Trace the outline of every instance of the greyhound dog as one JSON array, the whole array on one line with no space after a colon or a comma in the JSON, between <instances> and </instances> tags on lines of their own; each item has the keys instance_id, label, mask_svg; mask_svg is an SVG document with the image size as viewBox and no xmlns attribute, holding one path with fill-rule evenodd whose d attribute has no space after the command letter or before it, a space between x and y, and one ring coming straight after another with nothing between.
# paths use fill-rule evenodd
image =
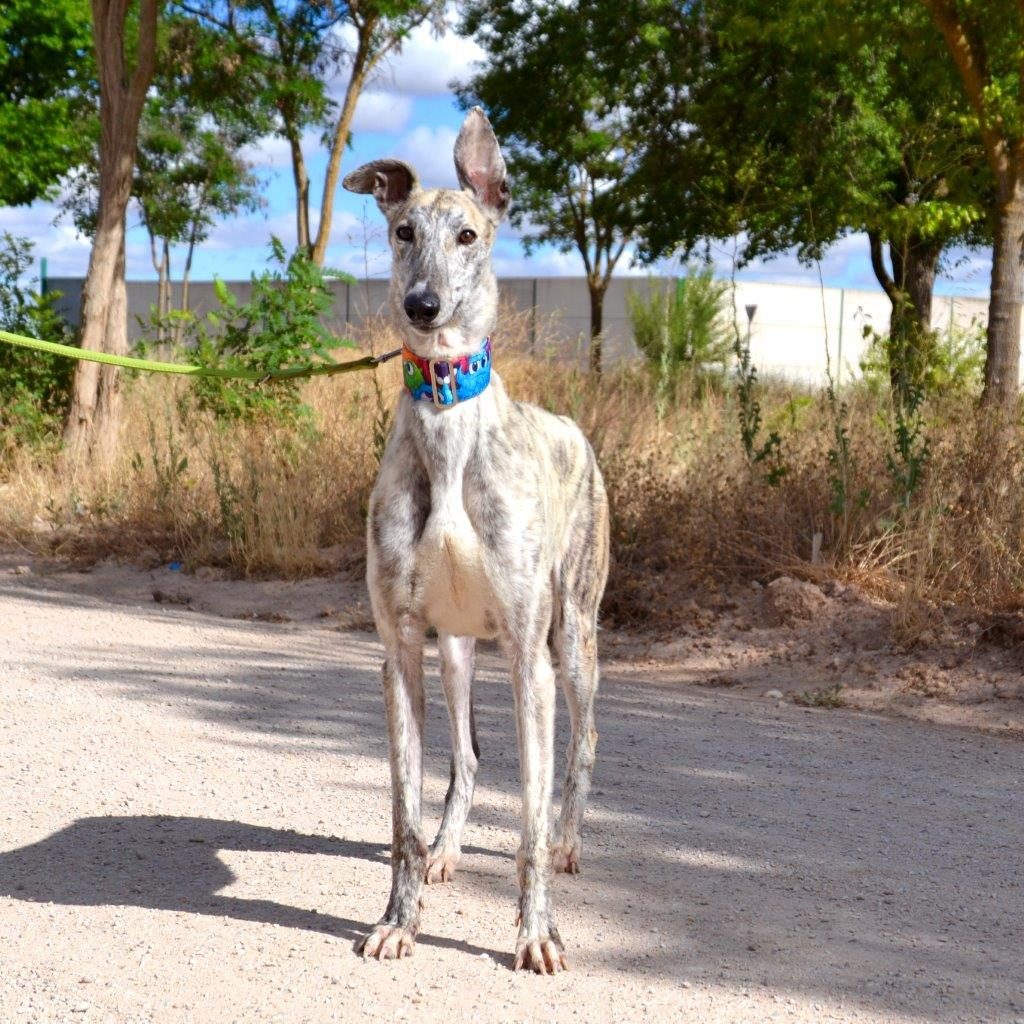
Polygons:
<instances>
[{"instance_id":1,"label":"greyhound dog","mask_svg":"<svg viewBox=\"0 0 1024 1024\"><path fill-rule=\"evenodd\" d=\"M517 855L520 898L515 966L547 975L568 967L551 906L549 872L579 870L581 824L595 758L594 700L598 683L596 617L608 572L608 503L594 453L572 421L511 400L491 365L490 337L497 318L497 282L490 262L495 233L510 204L505 163L490 123L479 107L464 119L453 155L461 190L421 188L412 166L388 158L364 165L344 178L346 190L373 195L387 220L393 261L388 305L402 337L405 385L372 495L368 515L368 583L375 622L385 649L383 684L390 750L393 814L392 889L384 917L359 946L364 957L399 958L411 952L419 924L422 884L450 880L460 857L463 828L469 813L479 755L472 704L475 639L498 639L509 660L514 696L523 798L521 843ZM424 706L422 656L427 628L437 630L441 678L450 716L453 751L450 782L439 832L428 850L420 823ZM550 847L555 681L550 645L557 659L572 726L559 836Z\"/></svg>"}]
</instances>

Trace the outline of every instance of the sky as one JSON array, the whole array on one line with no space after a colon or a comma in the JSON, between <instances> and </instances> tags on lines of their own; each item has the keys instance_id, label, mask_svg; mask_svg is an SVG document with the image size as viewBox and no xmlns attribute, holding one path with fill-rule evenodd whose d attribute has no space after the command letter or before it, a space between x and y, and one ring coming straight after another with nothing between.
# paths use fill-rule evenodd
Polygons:
<instances>
[{"instance_id":1,"label":"sky","mask_svg":"<svg viewBox=\"0 0 1024 1024\"><path fill-rule=\"evenodd\" d=\"M398 156L415 166L425 186L456 186L451 150L463 116L448 85L468 78L482 55L475 43L451 33L438 38L425 25L413 33L401 51L386 62L360 100L354 121L352 145L343 158L342 175L367 161L386 156ZM283 140L268 137L245 154L263 182L264 209L219 223L195 255L192 280L242 280L266 267L269 237L276 234L290 250L295 244L294 193L287 149ZM350 194L339 187L335 201L332 237L327 256L328 265L360 276L387 277L388 263L383 220L371 198ZM81 277L86 273L90 240L77 234L68 217L56 222L57 206L41 202L25 208L0 208L0 229L34 240L36 257L47 257L49 277ZM580 256L543 246L527 257L514 228L505 224L496 243L494 261L498 276L582 276ZM851 235L835 244L823 259L819 270L826 286L877 290L865 235ZM951 253L936 284L936 294L987 295L991 262L989 251ZM739 272L740 279L818 286L818 269L802 267L791 253L757 262ZM136 216L130 216L127 255L129 279L154 279L147 237ZM311 223L317 223L326 155L316 132L304 139L304 151L311 171ZM616 274L676 273L677 265L665 263L652 268L632 266L625 256ZM714 248L711 255L723 277L730 273L732 245L726 243ZM183 254L179 252L171 274L179 275Z\"/></svg>"}]
</instances>

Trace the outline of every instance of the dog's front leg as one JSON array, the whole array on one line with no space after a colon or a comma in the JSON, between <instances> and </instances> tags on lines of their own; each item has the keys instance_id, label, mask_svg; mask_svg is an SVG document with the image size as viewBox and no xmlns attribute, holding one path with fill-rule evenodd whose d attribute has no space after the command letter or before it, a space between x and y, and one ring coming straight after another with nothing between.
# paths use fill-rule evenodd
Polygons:
<instances>
[{"instance_id":1,"label":"dog's front leg","mask_svg":"<svg viewBox=\"0 0 1024 1024\"><path fill-rule=\"evenodd\" d=\"M452 745L451 775L441 825L430 850L425 879L428 884L449 881L453 876L461 855L461 842L464 828L471 806L480 751L477 743L472 700L475 640L469 637L456 637L440 631L438 638L441 678L450 717Z\"/></svg>"},{"instance_id":2,"label":"dog's front leg","mask_svg":"<svg viewBox=\"0 0 1024 1024\"><path fill-rule=\"evenodd\" d=\"M386 639L387 656L383 669L383 685L387 718L392 786L393 834L392 851L392 890L384 916L374 930L361 941L362 956L389 959L411 954L419 925L420 897L426 862L427 848L421 828L421 806L424 698L422 672L423 630L402 629L390 643Z\"/></svg>"},{"instance_id":3,"label":"dog's front leg","mask_svg":"<svg viewBox=\"0 0 1024 1024\"><path fill-rule=\"evenodd\" d=\"M517 858L520 888L519 932L514 966L544 974L555 973L568 967L554 919L549 897L550 857L548 832L552 793L555 682L548 649L541 636L511 659L520 759L523 799L522 839Z\"/></svg>"}]
</instances>

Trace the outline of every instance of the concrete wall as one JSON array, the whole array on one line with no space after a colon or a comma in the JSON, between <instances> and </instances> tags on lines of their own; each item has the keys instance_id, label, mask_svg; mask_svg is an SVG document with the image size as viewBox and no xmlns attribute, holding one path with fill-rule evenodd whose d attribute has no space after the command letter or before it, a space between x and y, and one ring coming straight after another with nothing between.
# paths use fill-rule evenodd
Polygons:
<instances>
[{"instance_id":1,"label":"concrete wall","mask_svg":"<svg viewBox=\"0 0 1024 1024\"><path fill-rule=\"evenodd\" d=\"M751 327L751 354L760 374L781 375L815 385L823 380L826 363L826 343L834 374L846 379L859 374L859 361L866 347L863 330L868 324L884 334L888 327L889 303L882 292L745 282L737 282L736 307L742 331L747 329L746 305L757 305ZM499 281L503 300L527 316L526 331L535 324L536 354L587 364L589 338L589 297L583 278L510 278ZM668 278L620 278L612 280L605 300L604 347L606 365L637 357L627 314L627 293L671 284ZM354 283L332 282L336 302L327 327L341 336L386 309L387 280L374 279ZM984 326L988 300L962 297L934 299L933 326L940 331L969 327L972 322ZM144 336L142 325L156 299L156 282L128 282L129 334L134 341ZM60 307L72 323L78 322L82 280L51 278L47 288L63 292ZM196 282L190 286L190 306L201 315L217 306L212 282ZM247 282L227 282L241 301L248 297L251 285ZM495 342L500 346L500 324Z\"/></svg>"}]
</instances>

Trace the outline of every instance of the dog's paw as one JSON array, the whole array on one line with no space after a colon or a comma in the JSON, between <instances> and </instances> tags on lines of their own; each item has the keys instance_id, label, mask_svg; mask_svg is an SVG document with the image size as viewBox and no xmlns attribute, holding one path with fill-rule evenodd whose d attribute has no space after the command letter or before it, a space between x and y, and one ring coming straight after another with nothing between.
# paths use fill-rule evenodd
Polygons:
<instances>
[{"instance_id":1,"label":"dog's paw","mask_svg":"<svg viewBox=\"0 0 1024 1024\"><path fill-rule=\"evenodd\" d=\"M578 874L580 870L581 849L579 844L570 844L560 841L553 844L550 849L551 865L552 871L556 873Z\"/></svg>"},{"instance_id":2,"label":"dog's paw","mask_svg":"<svg viewBox=\"0 0 1024 1024\"><path fill-rule=\"evenodd\" d=\"M454 876L456 868L460 859L460 852L449 849L430 850L424 877L426 884L435 884L449 882Z\"/></svg>"},{"instance_id":3,"label":"dog's paw","mask_svg":"<svg viewBox=\"0 0 1024 1024\"><path fill-rule=\"evenodd\" d=\"M363 938L357 948L357 952L365 958L375 957L379 960L398 959L412 955L414 951L415 930L385 923L381 923L370 933Z\"/></svg>"},{"instance_id":4,"label":"dog's paw","mask_svg":"<svg viewBox=\"0 0 1024 1024\"><path fill-rule=\"evenodd\" d=\"M561 941L554 929L551 932L533 936L521 935L518 941L514 963L514 970L531 970L538 974L551 975L570 969Z\"/></svg>"}]
</instances>

